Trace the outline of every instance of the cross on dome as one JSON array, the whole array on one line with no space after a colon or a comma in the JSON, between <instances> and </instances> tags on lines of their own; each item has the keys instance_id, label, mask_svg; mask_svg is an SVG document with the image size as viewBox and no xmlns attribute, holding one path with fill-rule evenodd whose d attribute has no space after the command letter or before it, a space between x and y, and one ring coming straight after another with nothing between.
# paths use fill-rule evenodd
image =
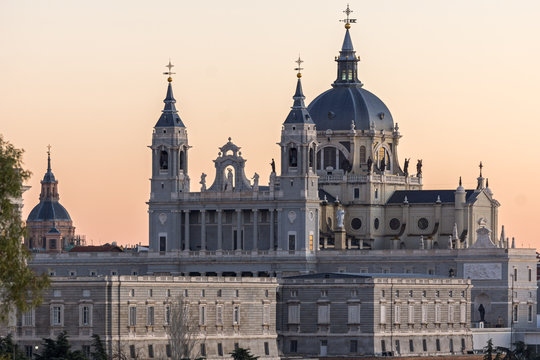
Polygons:
<instances>
[{"instance_id":1,"label":"cross on dome","mask_svg":"<svg viewBox=\"0 0 540 360\"><path fill-rule=\"evenodd\" d=\"M301 75L301 70L303 70L303 67L302 69L301 64L305 61L301 60L300 54L298 58L295 62L299 65L293 70L296 70L298 72L297 75L298 78L301 78L302 74Z\"/></svg>"},{"instance_id":2,"label":"cross on dome","mask_svg":"<svg viewBox=\"0 0 540 360\"><path fill-rule=\"evenodd\" d=\"M350 14L354 11L350 9L349 4L347 4L347 8L343 11L346 15L346 19L343 19L339 21L345 23L345 28L348 29L350 28L350 24L352 23L356 23L356 20L358 19L354 19L350 18Z\"/></svg>"},{"instance_id":3,"label":"cross on dome","mask_svg":"<svg viewBox=\"0 0 540 360\"><path fill-rule=\"evenodd\" d=\"M164 75L168 75L168 82L172 82L172 77L170 76L175 74L176 73L172 72L172 69L174 66L171 62L170 58L169 61L168 65L164 66L168 68L168 71L163 73Z\"/></svg>"}]
</instances>

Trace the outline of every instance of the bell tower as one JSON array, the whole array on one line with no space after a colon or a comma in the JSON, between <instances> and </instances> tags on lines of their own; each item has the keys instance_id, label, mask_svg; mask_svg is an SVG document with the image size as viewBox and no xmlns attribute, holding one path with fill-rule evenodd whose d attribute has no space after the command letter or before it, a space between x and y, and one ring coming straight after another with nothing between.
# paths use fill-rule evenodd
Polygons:
<instances>
[{"instance_id":1,"label":"bell tower","mask_svg":"<svg viewBox=\"0 0 540 360\"><path fill-rule=\"evenodd\" d=\"M317 131L314 123L304 103L305 97L302 90L301 77L301 66L302 61L299 57L297 61L297 82L293 105L282 126L280 148L281 146L281 160L280 191L285 202L281 214L280 222L285 225L281 227L282 233L278 236L279 241L278 248L282 250L313 252L318 244L318 178L316 171Z\"/></svg>"},{"instance_id":2,"label":"bell tower","mask_svg":"<svg viewBox=\"0 0 540 360\"><path fill-rule=\"evenodd\" d=\"M189 191L188 160L188 151L189 149L187 132L186 128L181 119L175 106L176 101L173 95L172 84L172 75L175 74L171 71L173 66L170 61L166 67L170 70L163 74L168 75L168 84L164 108L161 115L154 128L152 139L152 166L151 193L150 200L165 201L178 198L180 193Z\"/></svg>"}]
</instances>

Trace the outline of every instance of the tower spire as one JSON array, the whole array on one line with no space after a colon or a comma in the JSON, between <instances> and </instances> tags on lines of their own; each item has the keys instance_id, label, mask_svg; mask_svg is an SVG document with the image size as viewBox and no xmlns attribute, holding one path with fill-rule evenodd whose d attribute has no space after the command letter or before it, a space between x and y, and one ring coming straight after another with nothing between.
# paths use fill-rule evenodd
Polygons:
<instances>
[{"instance_id":1,"label":"tower spire","mask_svg":"<svg viewBox=\"0 0 540 360\"><path fill-rule=\"evenodd\" d=\"M164 72L163 74L168 76L167 80L168 82L166 97L163 102L165 103L162 113L155 127L185 127L179 115L175 105L176 101L173 94L172 83L173 80L172 77L175 73L171 71L174 66L169 58L169 63L164 67L168 67L168 71Z\"/></svg>"},{"instance_id":2,"label":"tower spire","mask_svg":"<svg viewBox=\"0 0 540 360\"><path fill-rule=\"evenodd\" d=\"M294 101L290 111L284 123L313 123L313 121L307 110L304 102L305 98L302 87L301 80L302 75L301 72L304 69L300 66L303 62L299 55L298 59L295 61L297 65L294 69L297 73L297 83L295 92L293 96Z\"/></svg>"},{"instance_id":3,"label":"tower spire","mask_svg":"<svg viewBox=\"0 0 540 360\"><path fill-rule=\"evenodd\" d=\"M50 143L47 147L48 163L47 171L50 172L51 172L51 165L50 152L51 146Z\"/></svg>"},{"instance_id":4,"label":"tower spire","mask_svg":"<svg viewBox=\"0 0 540 360\"><path fill-rule=\"evenodd\" d=\"M340 20L340 22L344 22L346 31L341 50L339 56L334 59L338 64L337 80L331 86L362 86L362 84L357 77L357 64L359 61L359 57L357 57L354 49L349 31L352 23L356 23L356 19L349 18L352 11L347 3L347 8L343 11L346 15L345 19Z\"/></svg>"}]
</instances>

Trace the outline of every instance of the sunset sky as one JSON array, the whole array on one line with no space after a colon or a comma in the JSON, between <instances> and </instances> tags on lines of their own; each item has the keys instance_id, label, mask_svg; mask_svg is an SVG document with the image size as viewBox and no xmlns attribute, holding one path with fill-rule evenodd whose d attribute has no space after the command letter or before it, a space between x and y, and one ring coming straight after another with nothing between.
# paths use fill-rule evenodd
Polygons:
<instances>
[{"instance_id":1,"label":"sunset sky","mask_svg":"<svg viewBox=\"0 0 540 360\"><path fill-rule=\"evenodd\" d=\"M190 146L189 173L196 192L201 172L207 173L210 184L214 176L213 160L229 136L243 150L248 178L256 171L261 175L260 185L267 185L271 158L278 160L280 128L290 108L296 80L294 61L300 53L304 61L303 82L306 103L331 86L336 74L335 58L345 35L342 20L347 2L303 0L299 1L139 1L7 0L0 3L0 133L17 147L25 149L24 164L33 173L25 199L24 218L38 201L39 183L46 169L46 145L51 144L53 172L59 181L60 201L71 214L77 233L86 235L90 245L111 242L131 244L148 242L147 206L151 160L150 146L152 130L161 112L167 84L163 73L169 58L176 65L173 85L179 113L188 129ZM351 29L353 43L360 58L359 77L364 86L387 104L403 135L399 147L400 164L406 158L423 159L424 189L454 189L462 175L465 188L475 188L480 160L496 199L500 201L499 224L504 224L508 236L515 236L517 245L540 248L537 223L540 212L540 152L536 135L540 135L540 2L536 0L507 1L487 0L351 0L352 17L358 19Z\"/></svg>"}]
</instances>

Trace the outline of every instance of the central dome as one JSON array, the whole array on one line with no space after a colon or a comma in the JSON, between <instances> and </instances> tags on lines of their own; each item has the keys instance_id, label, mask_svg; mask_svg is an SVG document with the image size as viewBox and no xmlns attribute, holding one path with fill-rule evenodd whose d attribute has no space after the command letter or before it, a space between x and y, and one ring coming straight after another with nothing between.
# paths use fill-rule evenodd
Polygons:
<instances>
[{"instance_id":1,"label":"central dome","mask_svg":"<svg viewBox=\"0 0 540 360\"><path fill-rule=\"evenodd\" d=\"M330 130L350 130L353 120L356 130L369 130L372 122L375 130L393 131L394 125L392 116L386 105L375 95L357 85L353 86L336 86L319 95L308 105L308 110L319 131Z\"/></svg>"}]
</instances>

